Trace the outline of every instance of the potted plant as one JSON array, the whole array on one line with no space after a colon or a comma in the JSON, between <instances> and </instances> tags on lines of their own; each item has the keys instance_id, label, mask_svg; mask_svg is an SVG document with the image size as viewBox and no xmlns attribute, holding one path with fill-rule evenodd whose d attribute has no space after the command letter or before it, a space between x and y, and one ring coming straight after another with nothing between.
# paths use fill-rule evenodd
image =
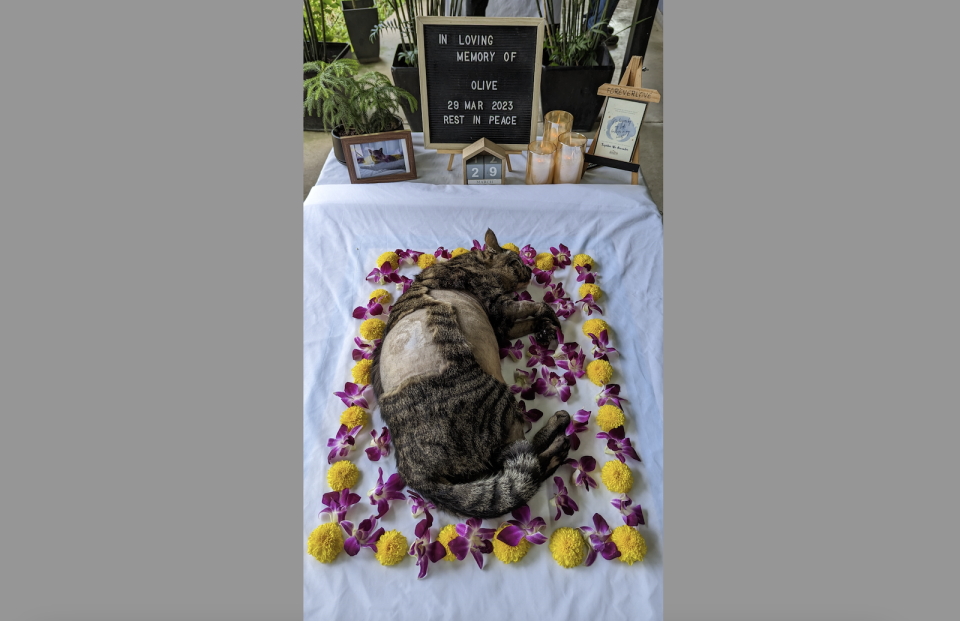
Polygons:
<instances>
[{"instance_id":1,"label":"potted plant","mask_svg":"<svg viewBox=\"0 0 960 621\"><path fill-rule=\"evenodd\" d=\"M559 20L555 18L553 2L544 2L544 10L538 5L538 11L547 11L540 90L542 111L562 110L569 112L574 116L574 129L587 131L591 129L602 107L604 99L596 93L602 84L611 82L615 67L611 56L604 42L609 36L605 30L609 19L605 2L601 14L598 3L587 0L561 0ZM593 27L587 27L588 19L593 22Z\"/></svg>"},{"instance_id":2,"label":"potted plant","mask_svg":"<svg viewBox=\"0 0 960 621\"><path fill-rule=\"evenodd\" d=\"M380 57L380 37L378 31L374 31L378 23L382 22L378 9L374 4L374 0L342 0L341 4L343 17L347 28L354 55L359 63L369 63L378 61Z\"/></svg>"},{"instance_id":3,"label":"potted plant","mask_svg":"<svg viewBox=\"0 0 960 621\"><path fill-rule=\"evenodd\" d=\"M320 117L325 128L332 133L334 157L342 164L346 163L341 139L346 136L373 134L402 129L403 123L398 114L401 101L405 101L415 111L419 105L410 93L392 84L386 76L378 72L368 72L358 77L359 64L356 60L342 58L329 63L318 62L304 63L304 74L310 71L315 73L314 77L304 80L304 87L307 93L304 103L305 111Z\"/></svg>"},{"instance_id":4,"label":"potted plant","mask_svg":"<svg viewBox=\"0 0 960 621\"><path fill-rule=\"evenodd\" d=\"M337 20L335 10L326 5L336 0L304 0L304 63L323 62L329 62L342 57L349 51L349 44L342 42L346 35L346 30L341 21ZM310 115L305 108L304 113L304 131L324 131L322 122L319 117ZM304 71L304 80L313 77L315 73ZM304 101L306 101L306 91L304 91Z\"/></svg>"},{"instance_id":5,"label":"potted plant","mask_svg":"<svg viewBox=\"0 0 960 621\"><path fill-rule=\"evenodd\" d=\"M412 131L423 132L422 114L416 112L421 100L418 61L416 19L418 15L428 16L461 15L462 0L451 0L448 12L445 0L383 0L395 16L388 20L384 19L375 27L374 34L378 34L383 29L399 31L401 42L398 46L391 65L391 73L395 84L411 93L417 105L411 108L405 100L401 101L401 107Z\"/></svg>"}]
</instances>

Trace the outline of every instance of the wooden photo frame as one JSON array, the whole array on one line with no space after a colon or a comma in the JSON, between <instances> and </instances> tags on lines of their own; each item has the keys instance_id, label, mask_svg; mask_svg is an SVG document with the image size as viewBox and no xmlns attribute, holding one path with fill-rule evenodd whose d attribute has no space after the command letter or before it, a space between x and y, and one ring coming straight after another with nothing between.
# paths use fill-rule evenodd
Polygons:
<instances>
[{"instance_id":1,"label":"wooden photo frame","mask_svg":"<svg viewBox=\"0 0 960 621\"><path fill-rule=\"evenodd\" d=\"M411 131L406 130L344 137L341 141L351 184L377 183L414 180L417 176Z\"/></svg>"}]
</instances>

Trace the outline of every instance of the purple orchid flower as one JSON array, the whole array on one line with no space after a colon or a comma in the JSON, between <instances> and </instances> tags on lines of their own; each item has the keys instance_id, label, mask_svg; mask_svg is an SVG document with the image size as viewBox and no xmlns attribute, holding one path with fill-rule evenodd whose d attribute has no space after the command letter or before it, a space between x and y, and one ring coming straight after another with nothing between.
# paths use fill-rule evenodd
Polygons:
<instances>
[{"instance_id":1,"label":"purple orchid flower","mask_svg":"<svg viewBox=\"0 0 960 621\"><path fill-rule=\"evenodd\" d=\"M579 461L574 459L567 459L564 463L571 466L574 470L573 482L577 486L584 486L589 493L591 487L596 488L598 485L595 479L588 474L596 469L597 462L592 456L582 456Z\"/></svg>"},{"instance_id":2,"label":"purple orchid flower","mask_svg":"<svg viewBox=\"0 0 960 621\"><path fill-rule=\"evenodd\" d=\"M511 392L515 394L519 394L521 399L532 400L536 397L536 370L524 371L517 368L514 372L514 383L510 388Z\"/></svg>"},{"instance_id":3,"label":"purple orchid flower","mask_svg":"<svg viewBox=\"0 0 960 621\"><path fill-rule=\"evenodd\" d=\"M370 388L369 385L360 385L347 382L343 392L335 392L334 395L340 398L347 407L358 406L365 409L371 408L367 399Z\"/></svg>"},{"instance_id":4,"label":"purple orchid flower","mask_svg":"<svg viewBox=\"0 0 960 621\"><path fill-rule=\"evenodd\" d=\"M558 361L558 365L562 368L570 372L574 377L579 378L583 377L585 375L586 357L584 352L581 351L576 353L568 354L567 359Z\"/></svg>"},{"instance_id":5,"label":"purple orchid flower","mask_svg":"<svg viewBox=\"0 0 960 621\"><path fill-rule=\"evenodd\" d=\"M457 523L456 528L458 536L450 541L448 545L450 550L458 560L463 560L468 552L473 555L481 571L483 567L483 559L482 554L488 554L493 551L492 537L496 533L495 529L481 527L481 520L477 518L469 518L466 523Z\"/></svg>"},{"instance_id":6,"label":"purple orchid flower","mask_svg":"<svg viewBox=\"0 0 960 621\"><path fill-rule=\"evenodd\" d=\"M355 337L354 340L358 348L353 350L352 355L354 361L357 361L361 359L372 359L373 356L376 349L381 343L382 339L375 339L371 345L371 343L367 343L359 337Z\"/></svg>"},{"instance_id":7,"label":"purple orchid flower","mask_svg":"<svg viewBox=\"0 0 960 621\"><path fill-rule=\"evenodd\" d=\"M565 360L569 360L570 356L576 352L579 348L579 344L575 342L569 343L565 343L565 339L561 330L556 330L556 336L558 341L560 352L561 353L553 355L556 361Z\"/></svg>"},{"instance_id":8,"label":"purple orchid flower","mask_svg":"<svg viewBox=\"0 0 960 621\"><path fill-rule=\"evenodd\" d=\"M425 514L430 522L431 523L427 526L432 525L433 518L429 511L431 509L436 510L436 506L433 503L419 495L417 492L411 490L407 492L409 501L412 501L411 510L412 516L415 518L419 518Z\"/></svg>"},{"instance_id":9,"label":"purple orchid flower","mask_svg":"<svg viewBox=\"0 0 960 621\"><path fill-rule=\"evenodd\" d=\"M378 510L377 519L386 514L389 509L389 500L405 500L406 496L401 491L405 485L403 479L396 473L392 474L384 484L382 468L378 468L379 474L377 486L368 493L371 503L377 506Z\"/></svg>"},{"instance_id":10,"label":"purple orchid flower","mask_svg":"<svg viewBox=\"0 0 960 621\"><path fill-rule=\"evenodd\" d=\"M603 329L599 335L590 334L594 346L593 351L593 355L595 359L602 358L606 360L609 354L615 353L619 354L618 350L609 345L607 330Z\"/></svg>"},{"instance_id":11,"label":"purple orchid flower","mask_svg":"<svg viewBox=\"0 0 960 621\"><path fill-rule=\"evenodd\" d=\"M344 549L349 556L355 556L359 551L361 547L367 547L377 552L376 543L379 538L384 532L383 527L377 528L378 516L372 516L362 521L356 528L352 522L346 520L340 521L340 526L348 536L344 543Z\"/></svg>"},{"instance_id":12,"label":"purple orchid flower","mask_svg":"<svg viewBox=\"0 0 960 621\"><path fill-rule=\"evenodd\" d=\"M531 344L527 351L531 357L526 364L528 368L533 367L537 364L541 364L548 367L555 367L556 364L552 355L555 351L538 344L534 336L530 334L529 339Z\"/></svg>"},{"instance_id":13,"label":"purple orchid flower","mask_svg":"<svg viewBox=\"0 0 960 621\"><path fill-rule=\"evenodd\" d=\"M524 264L529 265L527 266L535 265L535 258L537 254L536 250L532 246L527 244L520 250L519 254Z\"/></svg>"},{"instance_id":14,"label":"purple orchid flower","mask_svg":"<svg viewBox=\"0 0 960 621\"><path fill-rule=\"evenodd\" d=\"M486 246L485 242L481 247L481 245L479 241L474 239L473 242L473 246L470 251L477 251L479 252L486 251Z\"/></svg>"},{"instance_id":15,"label":"purple orchid flower","mask_svg":"<svg viewBox=\"0 0 960 621\"><path fill-rule=\"evenodd\" d=\"M527 291L521 291L519 292L514 292L514 299L517 301L532 301L531 294Z\"/></svg>"},{"instance_id":16,"label":"purple orchid flower","mask_svg":"<svg viewBox=\"0 0 960 621\"><path fill-rule=\"evenodd\" d=\"M586 283L591 284L595 283L595 275L591 271L591 267L589 264L584 266L576 266L576 270L578 274L577 281Z\"/></svg>"},{"instance_id":17,"label":"purple orchid flower","mask_svg":"<svg viewBox=\"0 0 960 621\"><path fill-rule=\"evenodd\" d=\"M548 397L553 396L558 396L562 402L566 402L570 398L571 392L571 386L576 385L576 379L573 374L569 371L560 376L553 372L548 371L547 367L541 367L541 378L537 379L534 385L537 394Z\"/></svg>"},{"instance_id":18,"label":"purple orchid flower","mask_svg":"<svg viewBox=\"0 0 960 621\"><path fill-rule=\"evenodd\" d=\"M552 307L560 317L566 307L567 299L557 295L554 291L548 290L544 295L543 302ZM560 287L562 291L562 283L557 283Z\"/></svg>"},{"instance_id":19,"label":"purple orchid flower","mask_svg":"<svg viewBox=\"0 0 960 621\"><path fill-rule=\"evenodd\" d=\"M351 492L348 487L339 492L335 491L329 492L323 495L321 499L326 508L320 511L320 515L325 513L331 515L336 515L337 523L341 523L344 519L349 508L360 501L361 497L357 494Z\"/></svg>"},{"instance_id":20,"label":"purple orchid flower","mask_svg":"<svg viewBox=\"0 0 960 621\"><path fill-rule=\"evenodd\" d=\"M514 345L510 346L508 342L506 347L500 347L499 350L500 358L503 359L509 356L511 358L515 361L521 360L523 356L523 347L522 340L518 339Z\"/></svg>"},{"instance_id":21,"label":"purple orchid flower","mask_svg":"<svg viewBox=\"0 0 960 621\"><path fill-rule=\"evenodd\" d=\"M559 249L550 246L550 250L554 259L555 266L559 269L571 264L570 252L568 248L561 243Z\"/></svg>"},{"instance_id":22,"label":"purple orchid flower","mask_svg":"<svg viewBox=\"0 0 960 621\"><path fill-rule=\"evenodd\" d=\"M586 526L581 526L579 529L585 533L590 533L589 538L591 550L588 554L585 562L585 566L591 566L596 559L598 553L602 555L605 560L612 560L619 557L620 553L615 543L611 540L612 532L605 520L599 513L595 513L593 519L595 528L591 528Z\"/></svg>"},{"instance_id":23,"label":"purple orchid flower","mask_svg":"<svg viewBox=\"0 0 960 621\"><path fill-rule=\"evenodd\" d=\"M417 558L416 562L420 569L418 579L422 579L427 575L429 562L437 563L447 554L443 544L438 541L431 542L430 527L432 523L432 519L423 519L417 525L415 531L417 538L411 546L409 550L409 554Z\"/></svg>"},{"instance_id":24,"label":"purple orchid flower","mask_svg":"<svg viewBox=\"0 0 960 621\"><path fill-rule=\"evenodd\" d=\"M365 452L369 460L376 462L382 458L389 455L390 451L390 446L391 436L387 427L383 427L381 434L378 439L376 430L371 430L370 434L372 435L371 447L366 449Z\"/></svg>"},{"instance_id":25,"label":"purple orchid flower","mask_svg":"<svg viewBox=\"0 0 960 621\"><path fill-rule=\"evenodd\" d=\"M581 311L586 313L589 317L595 311L602 315L603 313L602 308L594 302L592 294L588 294L574 304L581 304Z\"/></svg>"},{"instance_id":26,"label":"purple orchid flower","mask_svg":"<svg viewBox=\"0 0 960 621\"><path fill-rule=\"evenodd\" d=\"M643 515L642 508L638 502L635 507L631 507L632 503L631 499L625 494L621 493L619 498L615 498L610 503L621 513L624 523L632 527L639 525L645 525L645 521Z\"/></svg>"},{"instance_id":27,"label":"purple orchid flower","mask_svg":"<svg viewBox=\"0 0 960 621\"><path fill-rule=\"evenodd\" d=\"M353 317L357 319L368 319L375 316L383 314L383 306L375 299L369 300L365 306L358 306L353 311Z\"/></svg>"},{"instance_id":28,"label":"purple orchid flower","mask_svg":"<svg viewBox=\"0 0 960 621\"><path fill-rule=\"evenodd\" d=\"M439 259L447 259L447 260L451 258L451 251L447 250L442 246L434 252L434 256Z\"/></svg>"},{"instance_id":29,"label":"purple orchid flower","mask_svg":"<svg viewBox=\"0 0 960 621\"><path fill-rule=\"evenodd\" d=\"M399 276L397 280L391 281L396 283L396 289L401 290L401 295L407 292L413 281L413 280L405 276ZM392 310L392 305L389 309Z\"/></svg>"},{"instance_id":30,"label":"purple orchid flower","mask_svg":"<svg viewBox=\"0 0 960 621\"><path fill-rule=\"evenodd\" d=\"M573 515L573 513L579 510L577 504L568 496L566 488L561 477L555 475L554 481L558 489L557 493L553 497L550 502L556 509L555 521L559 520L562 512L568 515Z\"/></svg>"},{"instance_id":31,"label":"purple orchid flower","mask_svg":"<svg viewBox=\"0 0 960 621\"><path fill-rule=\"evenodd\" d=\"M539 285L543 287L547 287L551 284L553 275L552 271L541 270L537 268L533 268L532 272L534 277L534 281Z\"/></svg>"},{"instance_id":32,"label":"purple orchid flower","mask_svg":"<svg viewBox=\"0 0 960 621\"><path fill-rule=\"evenodd\" d=\"M379 268L375 268L367 275L366 280L374 284L383 284L387 282L400 282L400 277L398 271L393 268L389 261L385 261Z\"/></svg>"},{"instance_id":33,"label":"purple orchid flower","mask_svg":"<svg viewBox=\"0 0 960 621\"><path fill-rule=\"evenodd\" d=\"M538 421L543 417L543 412L538 409L527 410L525 401L521 400L519 403L519 407L524 420L524 433L528 433L532 428L533 423Z\"/></svg>"},{"instance_id":34,"label":"purple orchid flower","mask_svg":"<svg viewBox=\"0 0 960 621\"><path fill-rule=\"evenodd\" d=\"M617 384L609 384L604 386L603 390L597 395L596 400L599 407L609 402L622 409L621 402L627 400L619 396L620 390L620 386Z\"/></svg>"},{"instance_id":35,"label":"purple orchid flower","mask_svg":"<svg viewBox=\"0 0 960 621\"><path fill-rule=\"evenodd\" d=\"M328 439L327 446L333 449L328 455L328 465L345 457L354 447L356 434L360 432L361 426L356 426L348 431L345 424L341 424L337 434L334 438Z\"/></svg>"},{"instance_id":36,"label":"purple orchid flower","mask_svg":"<svg viewBox=\"0 0 960 621\"><path fill-rule=\"evenodd\" d=\"M530 518L530 508L525 505L511 512L514 519L506 521L509 525L502 530L496 538L511 546L517 546L523 538L535 545L541 545L547 541L547 537L539 532L547 526L545 521L542 517Z\"/></svg>"},{"instance_id":37,"label":"purple orchid flower","mask_svg":"<svg viewBox=\"0 0 960 621\"><path fill-rule=\"evenodd\" d=\"M576 306L574 302L568 298L562 298L558 300L558 306L555 310L558 317L563 319L567 319L573 315L576 310Z\"/></svg>"},{"instance_id":38,"label":"purple orchid flower","mask_svg":"<svg viewBox=\"0 0 960 621\"><path fill-rule=\"evenodd\" d=\"M399 249L394 250L402 262L407 261L412 264L416 264L420 256L425 253L409 249L404 250Z\"/></svg>"},{"instance_id":39,"label":"purple orchid flower","mask_svg":"<svg viewBox=\"0 0 960 621\"><path fill-rule=\"evenodd\" d=\"M608 432L599 432L596 437L607 440L605 453L614 455L620 462L625 463L627 456L639 462L642 461L632 446L631 440L625 437L624 427L622 425L612 429Z\"/></svg>"},{"instance_id":40,"label":"purple orchid flower","mask_svg":"<svg viewBox=\"0 0 960 621\"><path fill-rule=\"evenodd\" d=\"M591 413L587 410L579 410L576 414L571 416L571 420L565 432L570 439L571 446L571 450L578 450L580 444L579 433L586 432Z\"/></svg>"}]
</instances>

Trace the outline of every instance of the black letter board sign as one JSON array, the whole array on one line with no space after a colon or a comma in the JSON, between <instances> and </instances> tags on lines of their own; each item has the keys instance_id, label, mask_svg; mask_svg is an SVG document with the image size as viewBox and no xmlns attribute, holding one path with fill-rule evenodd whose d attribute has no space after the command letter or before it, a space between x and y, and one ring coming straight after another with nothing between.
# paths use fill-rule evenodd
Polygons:
<instances>
[{"instance_id":1,"label":"black letter board sign","mask_svg":"<svg viewBox=\"0 0 960 621\"><path fill-rule=\"evenodd\" d=\"M542 18L424 17L417 16L421 92L425 147L432 149L462 149L483 137L508 150L524 150L536 137L544 22Z\"/></svg>"}]
</instances>

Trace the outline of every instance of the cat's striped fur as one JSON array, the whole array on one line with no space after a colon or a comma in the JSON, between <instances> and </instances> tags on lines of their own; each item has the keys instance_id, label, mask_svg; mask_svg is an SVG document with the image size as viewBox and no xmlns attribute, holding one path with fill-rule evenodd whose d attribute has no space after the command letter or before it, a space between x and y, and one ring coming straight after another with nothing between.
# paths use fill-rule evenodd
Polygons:
<instances>
[{"instance_id":1,"label":"cat's striped fur","mask_svg":"<svg viewBox=\"0 0 960 621\"><path fill-rule=\"evenodd\" d=\"M544 345L554 338L560 322L547 304L515 301L513 292L529 283L531 271L514 252L501 249L493 232L486 231L487 250L470 252L423 270L392 308L381 345L373 357L372 381L382 415L391 432L397 457L397 468L407 485L447 512L476 517L498 517L526 503L566 457L570 444L564 433L570 418L565 411L557 412L530 441L524 439L522 414L506 383L482 370L460 325L456 305L431 297L432 290L453 290L471 293L483 307L498 342L531 333ZM413 312L426 310L426 325L439 357L435 367L443 372L415 375L385 394L380 358L390 333Z\"/></svg>"}]
</instances>

